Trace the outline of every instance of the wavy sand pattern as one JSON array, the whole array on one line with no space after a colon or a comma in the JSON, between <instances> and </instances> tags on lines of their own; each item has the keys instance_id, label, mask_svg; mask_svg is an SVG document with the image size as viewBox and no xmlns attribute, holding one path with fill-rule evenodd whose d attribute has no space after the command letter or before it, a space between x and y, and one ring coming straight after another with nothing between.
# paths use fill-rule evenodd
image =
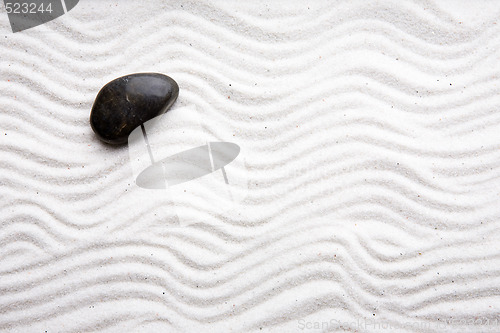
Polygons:
<instances>
[{"instance_id":1,"label":"wavy sand pattern","mask_svg":"<svg viewBox=\"0 0 500 333\"><path fill-rule=\"evenodd\" d=\"M48 24L12 35L3 5L0 9L0 199L0 331L37 332L276 331L382 331L388 324L408 332L500 331L500 112L500 8L494 1L477 4L417 1L367 2L230 3L226 2L106 1L83 0L72 12ZM222 225L198 224L178 229L171 198L135 187L127 147L111 148L96 140L88 123L89 110L99 87L119 75L144 71L164 72L176 79L182 91L174 108L195 105L205 126L215 136L238 143L245 154L249 191L239 210L224 214L211 210L198 213L220 219ZM456 326L461 319L469 325Z\"/></svg>"}]
</instances>

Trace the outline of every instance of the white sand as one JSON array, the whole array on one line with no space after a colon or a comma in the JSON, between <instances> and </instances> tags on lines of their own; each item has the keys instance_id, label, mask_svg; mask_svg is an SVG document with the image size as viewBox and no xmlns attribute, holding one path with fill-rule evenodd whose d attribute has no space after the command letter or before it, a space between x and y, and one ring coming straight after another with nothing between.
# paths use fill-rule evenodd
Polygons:
<instances>
[{"instance_id":1,"label":"white sand","mask_svg":"<svg viewBox=\"0 0 500 333\"><path fill-rule=\"evenodd\" d=\"M72 12L48 24L15 34L11 33L4 7L0 5L0 330L12 332L143 332L354 331L387 331L387 325L405 328L391 331L500 331L500 191L500 6L497 1L381 2L226 2L124 1L83 0ZM96 92L107 82L126 73L157 71L173 76L182 89L174 108L195 107L210 136L240 144L247 165L239 170L249 179L247 196L236 211L191 210L217 219L220 225L202 223L178 228L174 200L164 193L155 193L136 187L127 147L113 148L98 142L87 121Z\"/></svg>"}]
</instances>

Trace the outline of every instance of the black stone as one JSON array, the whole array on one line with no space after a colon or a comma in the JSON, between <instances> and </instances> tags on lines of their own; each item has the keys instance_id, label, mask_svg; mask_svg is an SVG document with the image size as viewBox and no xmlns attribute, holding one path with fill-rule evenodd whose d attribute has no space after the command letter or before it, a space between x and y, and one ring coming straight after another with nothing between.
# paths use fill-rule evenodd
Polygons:
<instances>
[{"instance_id":1,"label":"black stone","mask_svg":"<svg viewBox=\"0 0 500 333\"><path fill-rule=\"evenodd\" d=\"M129 134L137 127L149 120L157 116L166 112L177 99L179 92L178 84L171 77L157 73L140 73L125 76L114 80L105 85L99 92L93 105L90 117L90 123L92 128L95 133L102 141L112 144L121 144L127 142Z\"/></svg>"}]
</instances>

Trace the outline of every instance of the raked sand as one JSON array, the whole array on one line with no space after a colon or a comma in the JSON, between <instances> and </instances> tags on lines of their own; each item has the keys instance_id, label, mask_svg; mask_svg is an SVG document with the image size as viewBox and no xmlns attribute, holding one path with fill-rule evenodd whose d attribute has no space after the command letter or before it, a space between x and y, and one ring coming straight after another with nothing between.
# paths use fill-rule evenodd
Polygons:
<instances>
[{"instance_id":1,"label":"raked sand","mask_svg":"<svg viewBox=\"0 0 500 333\"><path fill-rule=\"evenodd\" d=\"M3 5L0 14L0 330L8 332L302 332L325 331L500 332L500 20L500 5L495 1L364 1L328 2L324 1L238 2L83 0L68 14L40 27L12 34ZM108 81L125 74L150 71L165 73L178 81L181 91L173 110L194 109L209 136L240 145L243 161L233 174L248 180L246 197L233 208L221 211L215 205L203 210L189 201L183 209L199 217L199 223L179 226L175 196L137 188L127 146L116 148L98 142L88 123L89 113L98 90Z\"/></svg>"}]
</instances>

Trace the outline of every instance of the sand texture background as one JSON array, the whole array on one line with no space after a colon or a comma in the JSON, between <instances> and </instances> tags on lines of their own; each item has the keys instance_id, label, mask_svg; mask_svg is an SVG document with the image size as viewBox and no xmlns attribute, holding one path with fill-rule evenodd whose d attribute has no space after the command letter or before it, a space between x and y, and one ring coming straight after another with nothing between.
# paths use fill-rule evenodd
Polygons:
<instances>
[{"instance_id":1,"label":"sand texture background","mask_svg":"<svg viewBox=\"0 0 500 333\"><path fill-rule=\"evenodd\" d=\"M69 14L36 28L12 34L4 6L0 5L0 330L8 332L240 332L385 331L381 325L393 325L399 332L472 331L500 331L500 22L499 2L431 1L286 1L278 2L82 0ZM171 197L135 186L127 146L112 148L96 140L88 120L94 97L104 84L120 75L148 71L165 73L178 81L181 91L174 108L192 107L211 136L239 144L245 157L248 194L237 210L222 213L215 209L193 211L220 221L178 227Z\"/></svg>"}]
</instances>

